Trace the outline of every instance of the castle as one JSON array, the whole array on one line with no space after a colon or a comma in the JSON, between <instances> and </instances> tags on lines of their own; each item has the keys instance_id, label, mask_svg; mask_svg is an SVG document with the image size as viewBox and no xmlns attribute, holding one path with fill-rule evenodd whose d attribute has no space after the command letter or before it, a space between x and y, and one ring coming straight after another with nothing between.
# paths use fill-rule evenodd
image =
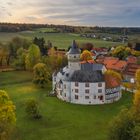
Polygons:
<instances>
[{"instance_id":1,"label":"castle","mask_svg":"<svg viewBox=\"0 0 140 140\"><path fill-rule=\"evenodd\" d=\"M80 63L80 51L75 41L73 41L72 45L68 53L67 52L68 62L68 66L65 67L58 72L53 73L53 90L56 94L58 98L64 101L76 104L83 104L87 105L98 104L113 103L111 102L118 101L121 97L121 88L119 84L116 80L115 82L116 84L111 86L112 83L113 77L109 80L105 80L104 72L106 71L106 67L104 65L96 63ZM110 85L109 83L110 80Z\"/></svg>"}]
</instances>

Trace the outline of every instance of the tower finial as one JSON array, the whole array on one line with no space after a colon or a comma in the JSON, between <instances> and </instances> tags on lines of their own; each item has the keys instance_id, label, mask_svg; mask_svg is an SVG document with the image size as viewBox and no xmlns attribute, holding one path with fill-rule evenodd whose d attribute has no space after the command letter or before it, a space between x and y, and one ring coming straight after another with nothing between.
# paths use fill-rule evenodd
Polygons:
<instances>
[{"instance_id":1,"label":"tower finial","mask_svg":"<svg viewBox=\"0 0 140 140\"><path fill-rule=\"evenodd\" d=\"M73 40L72 45L73 48L78 48L75 40Z\"/></svg>"}]
</instances>

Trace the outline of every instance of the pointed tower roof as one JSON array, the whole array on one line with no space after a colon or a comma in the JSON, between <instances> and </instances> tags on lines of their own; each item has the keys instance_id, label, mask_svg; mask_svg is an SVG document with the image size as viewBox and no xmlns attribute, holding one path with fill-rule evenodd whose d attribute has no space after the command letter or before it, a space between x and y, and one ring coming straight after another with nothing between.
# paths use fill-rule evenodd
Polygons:
<instances>
[{"instance_id":1,"label":"pointed tower roof","mask_svg":"<svg viewBox=\"0 0 140 140\"><path fill-rule=\"evenodd\" d=\"M80 51L77 45L75 40L73 40L72 45L68 53L69 54L80 54Z\"/></svg>"}]
</instances>

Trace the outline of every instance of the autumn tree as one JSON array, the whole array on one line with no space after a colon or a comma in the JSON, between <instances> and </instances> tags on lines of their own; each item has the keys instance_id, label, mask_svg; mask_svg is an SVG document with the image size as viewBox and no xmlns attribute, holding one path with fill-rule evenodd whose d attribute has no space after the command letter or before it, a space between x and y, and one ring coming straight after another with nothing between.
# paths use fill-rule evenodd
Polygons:
<instances>
[{"instance_id":1,"label":"autumn tree","mask_svg":"<svg viewBox=\"0 0 140 140\"><path fill-rule=\"evenodd\" d=\"M86 50L84 50L80 57L82 61L84 61L93 60L92 55L92 53L90 51Z\"/></svg>"},{"instance_id":2,"label":"autumn tree","mask_svg":"<svg viewBox=\"0 0 140 140\"><path fill-rule=\"evenodd\" d=\"M50 76L49 72L48 72L46 64L42 63L39 63L35 65L33 69L33 74L34 78L33 76L33 82L38 85L42 88L44 88L45 84L47 84L49 80L49 76Z\"/></svg>"},{"instance_id":3,"label":"autumn tree","mask_svg":"<svg viewBox=\"0 0 140 140\"><path fill-rule=\"evenodd\" d=\"M139 140L140 138L140 97L139 80L139 75L140 71L138 70L136 74L137 83L138 87L137 85L138 90L135 92L134 97L133 104L131 108L129 109L123 109L113 120L110 125L109 132L109 140Z\"/></svg>"},{"instance_id":4,"label":"autumn tree","mask_svg":"<svg viewBox=\"0 0 140 140\"><path fill-rule=\"evenodd\" d=\"M35 65L36 64L40 61L40 56L41 58L40 51L39 47L33 44L29 47L28 53L26 57L26 62L25 60L26 66L26 68L30 70L32 70L32 69Z\"/></svg>"},{"instance_id":5,"label":"autumn tree","mask_svg":"<svg viewBox=\"0 0 140 140\"><path fill-rule=\"evenodd\" d=\"M137 89L140 89L140 70L139 68L136 72L135 79L136 79L136 83Z\"/></svg>"},{"instance_id":6,"label":"autumn tree","mask_svg":"<svg viewBox=\"0 0 140 140\"><path fill-rule=\"evenodd\" d=\"M122 60L122 59L126 59L131 53L131 49L128 47L122 46L118 46L111 52L112 56L117 57Z\"/></svg>"},{"instance_id":7,"label":"autumn tree","mask_svg":"<svg viewBox=\"0 0 140 140\"><path fill-rule=\"evenodd\" d=\"M108 139L111 140L137 140L139 139L135 139L135 136L137 135L134 135L135 124L135 120L131 111L127 109L123 109L111 122L110 124L109 131ZM138 135L140 131L137 134Z\"/></svg>"},{"instance_id":8,"label":"autumn tree","mask_svg":"<svg viewBox=\"0 0 140 140\"><path fill-rule=\"evenodd\" d=\"M10 99L7 93L5 92L7 91L0 90L0 140L7 140L9 139L12 132L14 128L16 122L15 107L13 103Z\"/></svg>"},{"instance_id":9,"label":"autumn tree","mask_svg":"<svg viewBox=\"0 0 140 140\"><path fill-rule=\"evenodd\" d=\"M45 62L47 66L50 66L53 72L61 68L62 67L67 65L67 58L68 57L64 56L57 54L57 53L54 47L52 47L49 51L49 55L48 60L47 58Z\"/></svg>"},{"instance_id":10,"label":"autumn tree","mask_svg":"<svg viewBox=\"0 0 140 140\"><path fill-rule=\"evenodd\" d=\"M3 44L0 44L0 66L9 66L10 62L9 50L7 46Z\"/></svg>"}]
</instances>

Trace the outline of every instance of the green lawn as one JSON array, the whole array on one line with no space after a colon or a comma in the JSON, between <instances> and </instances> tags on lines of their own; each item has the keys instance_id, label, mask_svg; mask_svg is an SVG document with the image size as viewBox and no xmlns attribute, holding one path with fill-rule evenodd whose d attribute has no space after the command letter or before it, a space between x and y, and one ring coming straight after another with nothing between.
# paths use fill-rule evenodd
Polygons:
<instances>
[{"instance_id":1,"label":"green lawn","mask_svg":"<svg viewBox=\"0 0 140 140\"><path fill-rule=\"evenodd\" d=\"M86 38L80 37L80 35L79 34L63 33L46 33L40 32L37 30L33 31L27 31L15 33L0 33L0 42L4 42L5 43L11 40L12 38L17 36L29 39L29 40L33 40L34 37L44 37L47 43L48 39L49 40L52 42L53 46L57 46L59 48L65 48L67 49L71 44L72 40L76 40L79 44L84 43L89 42L93 43L95 47L106 47L113 46L119 44L121 43L119 43L106 41L95 39Z\"/></svg>"},{"instance_id":2,"label":"green lawn","mask_svg":"<svg viewBox=\"0 0 140 140\"><path fill-rule=\"evenodd\" d=\"M2 81L6 84L0 87L0 88L6 90L15 104L16 105L17 123L17 132L13 139L14 140L107 140L107 132L109 123L118 113L124 106L130 106L132 99L132 95L129 93L123 94L123 98L120 101L113 104L103 105L90 106L78 105L70 104L59 100L55 97L48 97L47 95L51 89L51 84L49 84L47 89L40 89L35 87L31 82L17 83L17 79L20 81L25 81L26 79L31 80L32 78L31 74L27 72L9 72L7 73L0 73L0 83ZM27 118L24 109L24 101L29 98L36 98L40 105L41 114L44 116L41 120L31 120ZM10 81L15 84L10 85Z\"/></svg>"}]
</instances>

